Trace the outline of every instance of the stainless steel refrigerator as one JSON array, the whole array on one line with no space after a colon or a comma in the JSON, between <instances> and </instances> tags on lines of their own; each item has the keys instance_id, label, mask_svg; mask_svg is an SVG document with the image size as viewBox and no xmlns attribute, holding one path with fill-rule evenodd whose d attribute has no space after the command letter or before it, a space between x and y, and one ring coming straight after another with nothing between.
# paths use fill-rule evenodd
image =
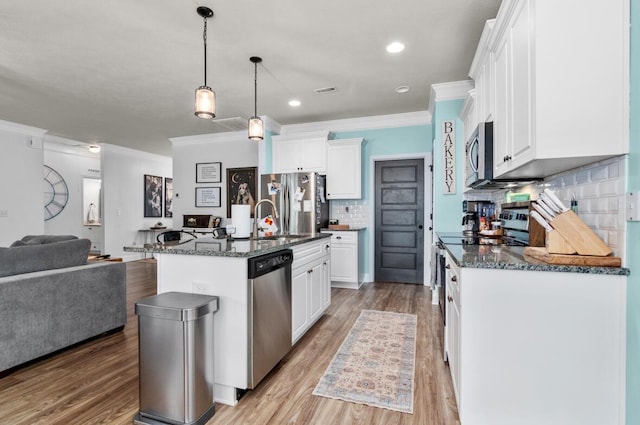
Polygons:
<instances>
[{"instance_id":1,"label":"stainless steel refrigerator","mask_svg":"<svg viewBox=\"0 0 640 425\"><path fill-rule=\"evenodd\" d=\"M325 196L325 177L315 172L301 173L263 174L261 178L261 199L269 199L276 204L279 214L279 218L275 219L279 234L314 234L319 232L321 228L328 228L329 206ZM264 217L271 212L268 204L264 203L260 205L259 218Z\"/></svg>"}]
</instances>

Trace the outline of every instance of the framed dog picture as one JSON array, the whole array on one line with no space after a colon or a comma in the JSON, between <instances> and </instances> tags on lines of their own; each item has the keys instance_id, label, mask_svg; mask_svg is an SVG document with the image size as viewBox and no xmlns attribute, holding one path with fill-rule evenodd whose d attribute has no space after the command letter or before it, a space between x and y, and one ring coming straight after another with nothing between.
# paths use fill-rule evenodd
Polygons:
<instances>
[{"instance_id":1,"label":"framed dog picture","mask_svg":"<svg viewBox=\"0 0 640 425\"><path fill-rule=\"evenodd\" d=\"M253 217L253 212L256 201L257 187L257 167L248 167L246 168L231 168L227 169L227 217L230 218L232 205L241 204L245 204L250 205L251 217Z\"/></svg>"}]
</instances>

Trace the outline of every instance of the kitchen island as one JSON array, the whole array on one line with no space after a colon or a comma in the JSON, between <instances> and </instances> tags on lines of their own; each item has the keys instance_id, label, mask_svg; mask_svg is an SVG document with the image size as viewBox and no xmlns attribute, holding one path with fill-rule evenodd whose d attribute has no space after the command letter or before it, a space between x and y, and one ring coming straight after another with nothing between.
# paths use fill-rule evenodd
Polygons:
<instances>
[{"instance_id":1,"label":"kitchen island","mask_svg":"<svg viewBox=\"0 0 640 425\"><path fill-rule=\"evenodd\" d=\"M449 363L462 425L487 424L498 425L515 424L624 424L625 400L626 313L626 281L629 270L625 268L549 265L524 255L524 247L488 245L446 245L445 357Z\"/></svg>"},{"instance_id":2,"label":"kitchen island","mask_svg":"<svg viewBox=\"0 0 640 425\"><path fill-rule=\"evenodd\" d=\"M178 245L148 244L144 246L128 246L123 249L129 252L153 253L157 261L157 294L172 291L219 296L219 308L214 317L214 349L215 401L234 406L245 389L250 388L250 374L248 365L250 353L250 289L248 269L248 259L287 249L293 250L292 278L291 282L292 344L296 342L322 315L330 303L330 235L318 234L312 236L280 238L245 239L218 239L211 237L200 238Z\"/></svg>"}]
</instances>

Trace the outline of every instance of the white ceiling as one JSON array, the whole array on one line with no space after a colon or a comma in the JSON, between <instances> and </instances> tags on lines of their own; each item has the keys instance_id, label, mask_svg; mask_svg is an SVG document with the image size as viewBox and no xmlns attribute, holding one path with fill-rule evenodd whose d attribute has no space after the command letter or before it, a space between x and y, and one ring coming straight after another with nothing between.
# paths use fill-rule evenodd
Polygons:
<instances>
[{"instance_id":1,"label":"white ceiling","mask_svg":"<svg viewBox=\"0 0 640 425\"><path fill-rule=\"evenodd\" d=\"M329 0L313 2L302 0L207 0L197 1L163 0L8 0L0 2L0 119L46 129L51 134L89 143L104 142L165 155L172 151L168 138L221 131L221 126L193 116L194 89L203 83L203 19L195 13L197 6L209 6L216 15L208 21L208 83L217 93L217 119L253 116L253 66L248 57L261 56L264 62L258 67L258 114L269 116L282 125L427 110L430 84L465 80L485 21L495 16L501 0L401 0L393 2L365 0ZM384 47L396 39L406 44L404 52L391 56ZM316 95L313 89L336 86L334 94ZM410 85L410 91L403 95L393 92L398 85ZM286 103L292 98L300 99L302 106L293 109Z\"/></svg>"}]
</instances>

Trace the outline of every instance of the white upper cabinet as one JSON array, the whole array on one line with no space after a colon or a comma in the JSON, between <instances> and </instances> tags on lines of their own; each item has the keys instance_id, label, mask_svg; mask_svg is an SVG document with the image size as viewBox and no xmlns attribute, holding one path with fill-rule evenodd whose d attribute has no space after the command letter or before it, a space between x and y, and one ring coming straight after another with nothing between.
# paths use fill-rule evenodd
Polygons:
<instances>
[{"instance_id":1,"label":"white upper cabinet","mask_svg":"<svg viewBox=\"0 0 640 425\"><path fill-rule=\"evenodd\" d=\"M544 177L609 157L628 153L629 23L629 2L625 0L599 0L588 2L573 0L554 2L535 0L513 0L502 4L492 29L488 20L469 75L476 80L476 106L479 110L479 121L494 121L494 177L509 178Z\"/></svg>"},{"instance_id":2,"label":"white upper cabinet","mask_svg":"<svg viewBox=\"0 0 640 425\"><path fill-rule=\"evenodd\" d=\"M361 138L345 139L329 140L327 150L327 186L326 191L328 199L360 199L362 183L361 180L361 146L363 141L362 137Z\"/></svg>"},{"instance_id":3,"label":"white upper cabinet","mask_svg":"<svg viewBox=\"0 0 640 425\"><path fill-rule=\"evenodd\" d=\"M325 173L327 170L327 140L330 132L315 132L311 133L305 133L278 135L272 137L272 149L273 160L272 167L274 173L297 172L304 171Z\"/></svg>"}]
</instances>

